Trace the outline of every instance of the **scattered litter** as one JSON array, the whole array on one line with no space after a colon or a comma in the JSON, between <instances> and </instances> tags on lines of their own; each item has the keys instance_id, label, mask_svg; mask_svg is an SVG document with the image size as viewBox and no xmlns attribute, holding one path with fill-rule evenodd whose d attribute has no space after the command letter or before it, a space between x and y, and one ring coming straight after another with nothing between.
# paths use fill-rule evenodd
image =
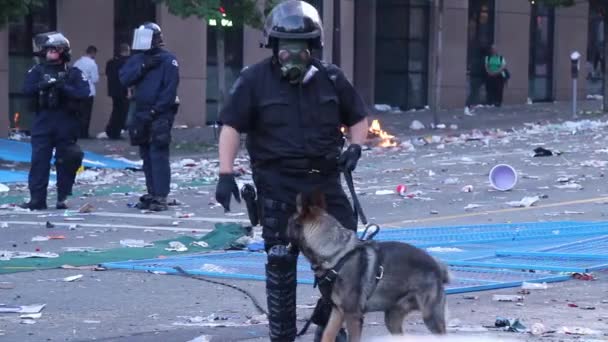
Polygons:
<instances>
[{"instance_id":1,"label":"scattered litter","mask_svg":"<svg viewBox=\"0 0 608 342\"><path fill-rule=\"evenodd\" d=\"M544 325L541 323L534 323L530 329L530 333L535 336L539 336L545 333L546 329Z\"/></svg>"},{"instance_id":2,"label":"scattered litter","mask_svg":"<svg viewBox=\"0 0 608 342\"><path fill-rule=\"evenodd\" d=\"M0 289L11 289L15 288L15 284L10 282L0 282Z\"/></svg>"},{"instance_id":3,"label":"scattered litter","mask_svg":"<svg viewBox=\"0 0 608 342\"><path fill-rule=\"evenodd\" d=\"M586 167L604 168L604 167L608 166L608 161L600 160L588 160L581 163L581 166Z\"/></svg>"},{"instance_id":4,"label":"scattered litter","mask_svg":"<svg viewBox=\"0 0 608 342\"><path fill-rule=\"evenodd\" d=\"M421 130L425 128L424 124L423 124L419 121L418 120L414 120L410 125L410 129L413 130Z\"/></svg>"},{"instance_id":5,"label":"scattered litter","mask_svg":"<svg viewBox=\"0 0 608 342\"><path fill-rule=\"evenodd\" d=\"M40 252L30 252L8 251L4 251L0 250L0 261L7 261L11 259L35 258L56 258L60 256L57 253L45 252L44 253Z\"/></svg>"},{"instance_id":6,"label":"scattered litter","mask_svg":"<svg viewBox=\"0 0 608 342\"><path fill-rule=\"evenodd\" d=\"M79 208L78 212L81 213L91 213L93 211L94 207L92 204L88 203L85 204Z\"/></svg>"},{"instance_id":7,"label":"scattered litter","mask_svg":"<svg viewBox=\"0 0 608 342\"><path fill-rule=\"evenodd\" d=\"M197 246L205 248L209 247L208 243L204 241L194 241L196 242L192 242L191 245Z\"/></svg>"},{"instance_id":8,"label":"scattered litter","mask_svg":"<svg viewBox=\"0 0 608 342\"><path fill-rule=\"evenodd\" d=\"M203 270L207 272L220 273L234 273L235 271L230 269L224 268L224 267L212 264L205 264L200 268Z\"/></svg>"},{"instance_id":9,"label":"scattered litter","mask_svg":"<svg viewBox=\"0 0 608 342\"><path fill-rule=\"evenodd\" d=\"M78 217L66 217L65 216L64 221L84 221L84 218Z\"/></svg>"},{"instance_id":10,"label":"scattered litter","mask_svg":"<svg viewBox=\"0 0 608 342\"><path fill-rule=\"evenodd\" d=\"M197 337L196 337L193 339L186 342L210 342L211 340L211 336L209 335L202 335Z\"/></svg>"},{"instance_id":11,"label":"scattered litter","mask_svg":"<svg viewBox=\"0 0 608 342\"><path fill-rule=\"evenodd\" d=\"M20 306L8 306L4 304L0 304L0 313L12 313L31 314L38 313L42 311L46 305L47 304L36 304Z\"/></svg>"},{"instance_id":12,"label":"scattered litter","mask_svg":"<svg viewBox=\"0 0 608 342\"><path fill-rule=\"evenodd\" d=\"M524 301L524 297L523 296L515 295L493 295L492 299L493 301L504 302L520 302Z\"/></svg>"},{"instance_id":13,"label":"scattered litter","mask_svg":"<svg viewBox=\"0 0 608 342\"><path fill-rule=\"evenodd\" d=\"M441 253L458 252L464 252L462 249L450 247L430 247L426 249L429 252Z\"/></svg>"},{"instance_id":14,"label":"scattered litter","mask_svg":"<svg viewBox=\"0 0 608 342\"><path fill-rule=\"evenodd\" d=\"M473 192L474 188L472 185L468 185L464 186L461 190L461 192L468 193L469 193Z\"/></svg>"},{"instance_id":15,"label":"scattered litter","mask_svg":"<svg viewBox=\"0 0 608 342\"><path fill-rule=\"evenodd\" d=\"M165 248L165 250L169 251L184 252L188 250L188 248L182 243L178 241L172 241L170 242L169 243L169 248Z\"/></svg>"},{"instance_id":16,"label":"scattered litter","mask_svg":"<svg viewBox=\"0 0 608 342\"><path fill-rule=\"evenodd\" d=\"M1 183L0 184L0 193L7 192L11 189L7 186Z\"/></svg>"},{"instance_id":17,"label":"scattered litter","mask_svg":"<svg viewBox=\"0 0 608 342\"><path fill-rule=\"evenodd\" d=\"M61 268L63 269L78 270L97 271L103 271L107 270L106 268L99 265L76 266L69 265L62 265Z\"/></svg>"},{"instance_id":18,"label":"scattered litter","mask_svg":"<svg viewBox=\"0 0 608 342\"><path fill-rule=\"evenodd\" d=\"M399 184L396 188L396 193L400 195L401 196L405 196L405 195L407 191L407 186L403 184Z\"/></svg>"},{"instance_id":19,"label":"scattered litter","mask_svg":"<svg viewBox=\"0 0 608 342\"><path fill-rule=\"evenodd\" d=\"M37 242L48 241L49 239L49 237L47 236L35 236L33 237L32 237L31 241L33 242Z\"/></svg>"},{"instance_id":20,"label":"scattered litter","mask_svg":"<svg viewBox=\"0 0 608 342\"><path fill-rule=\"evenodd\" d=\"M392 190L377 190L375 193L375 195L387 195L394 194L394 191Z\"/></svg>"},{"instance_id":21,"label":"scattered litter","mask_svg":"<svg viewBox=\"0 0 608 342\"><path fill-rule=\"evenodd\" d=\"M46 224L46 228L55 228L55 225L49 221L47 221Z\"/></svg>"},{"instance_id":22,"label":"scattered litter","mask_svg":"<svg viewBox=\"0 0 608 342\"><path fill-rule=\"evenodd\" d=\"M458 178L448 178L443 181L443 184L448 185L453 185L458 184L459 180Z\"/></svg>"},{"instance_id":23,"label":"scattered litter","mask_svg":"<svg viewBox=\"0 0 608 342\"><path fill-rule=\"evenodd\" d=\"M588 281L595 280L595 278L592 274L584 273L573 273L572 276L575 279L579 280Z\"/></svg>"},{"instance_id":24,"label":"scattered litter","mask_svg":"<svg viewBox=\"0 0 608 342\"><path fill-rule=\"evenodd\" d=\"M0 222L0 228L7 228L9 227L7 222Z\"/></svg>"},{"instance_id":25,"label":"scattered litter","mask_svg":"<svg viewBox=\"0 0 608 342\"><path fill-rule=\"evenodd\" d=\"M101 323L101 321L95 320L84 320L83 323L88 324L97 324Z\"/></svg>"},{"instance_id":26,"label":"scattered litter","mask_svg":"<svg viewBox=\"0 0 608 342\"><path fill-rule=\"evenodd\" d=\"M546 283L537 283L523 282L522 285L522 289L531 290L545 290L549 288L548 284Z\"/></svg>"},{"instance_id":27,"label":"scattered litter","mask_svg":"<svg viewBox=\"0 0 608 342\"><path fill-rule=\"evenodd\" d=\"M145 247L151 247L155 245L152 243L147 243L143 240L127 239L123 240L120 240L120 245L124 247L140 248Z\"/></svg>"},{"instance_id":28,"label":"scattered litter","mask_svg":"<svg viewBox=\"0 0 608 342\"><path fill-rule=\"evenodd\" d=\"M479 298L478 296L470 295L465 295L464 294L463 299L468 300L478 300Z\"/></svg>"},{"instance_id":29,"label":"scattered litter","mask_svg":"<svg viewBox=\"0 0 608 342\"><path fill-rule=\"evenodd\" d=\"M589 328L579 327L565 327L565 326L560 328L558 332L563 334L572 335L598 335L602 333L599 331L593 330Z\"/></svg>"},{"instance_id":30,"label":"scattered litter","mask_svg":"<svg viewBox=\"0 0 608 342\"><path fill-rule=\"evenodd\" d=\"M568 183L566 184L560 185L556 185L555 188L566 190L582 190L583 188L583 186L577 183Z\"/></svg>"},{"instance_id":31,"label":"scattered litter","mask_svg":"<svg viewBox=\"0 0 608 342\"><path fill-rule=\"evenodd\" d=\"M81 274L77 275L76 275L63 278L63 281L66 282L72 282L80 279L83 278L83 275Z\"/></svg>"},{"instance_id":32,"label":"scattered litter","mask_svg":"<svg viewBox=\"0 0 608 342\"><path fill-rule=\"evenodd\" d=\"M533 157L546 157L555 155L559 155L562 153L558 152L554 152L550 150L546 149L542 147L538 147L532 151L534 151Z\"/></svg>"},{"instance_id":33,"label":"scattered litter","mask_svg":"<svg viewBox=\"0 0 608 342\"><path fill-rule=\"evenodd\" d=\"M573 308L578 308L579 306L577 304L573 303L568 303L567 306Z\"/></svg>"},{"instance_id":34,"label":"scattered litter","mask_svg":"<svg viewBox=\"0 0 608 342\"><path fill-rule=\"evenodd\" d=\"M533 196L529 197L524 197L522 200L518 201L512 201L505 203L508 205L512 207L522 207L526 208L532 206L537 203L540 199L539 196Z\"/></svg>"},{"instance_id":35,"label":"scattered litter","mask_svg":"<svg viewBox=\"0 0 608 342\"><path fill-rule=\"evenodd\" d=\"M481 207L481 205L475 204L469 204L463 208L465 209L463 210L470 210L475 209Z\"/></svg>"},{"instance_id":36,"label":"scattered litter","mask_svg":"<svg viewBox=\"0 0 608 342\"><path fill-rule=\"evenodd\" d=\"M34 324L37 322L33 319L32 319L26 318L28 319L22 319L20 323L23 324Z\"/></svg>"}]
</instances>

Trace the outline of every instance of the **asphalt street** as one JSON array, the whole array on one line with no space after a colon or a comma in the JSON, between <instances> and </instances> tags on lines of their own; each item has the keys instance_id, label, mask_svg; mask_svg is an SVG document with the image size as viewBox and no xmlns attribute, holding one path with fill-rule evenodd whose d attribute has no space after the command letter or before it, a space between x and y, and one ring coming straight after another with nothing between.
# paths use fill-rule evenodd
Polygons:
<instances>
[{"instance_id":1,"label":"asphalt street","mask_svg":"<svg viewBox=\"0 0 608 342\"><path fill-rule=\"evenodd\" d=\"M398 147L378 147L379 139L372 139L354 175L357 191L368 219L386 229L401 227L425 227L470 224L551 221L608 221L608 189L606 185L608 166L608 128L607 117L587 115L572 123L565 123L568 115L552 116L548 110L542 120L514 120L516 108L501 110L480 110L474 118L446 115L446 129L414 131L407 129L413 119L420 117L428 127L428 115L403 113L377 115ZM230 288L185 277L113 270L101 271L55 269L0 275L0 283L13 284L0 289L0 304L17 305L46 304L41 317L26 325L16 314L0 314L0 341L266 341L267 325L257 323L259 314L248 298ZM115 248L125 239L160 240L185 235L201 236L213 229L216 222L247 223L244 205L234 204L233 212L226 215L213 199L217 153L212 146L197 144L174 154L172 195L180 204L163 213L147 214L130 207L144 188L143 173L135 171L92 171L79 177L76 196L69 203L74 210L88 203L95 208L86 214L53 210L38 212L17 211L10 205L28 197L25 185L10 185L10 192L1 198L0 221L6 224L0 230L0 250L60 252L69 247ZM448 300L451 335L483 340L606 340L608 336L608 272L598 272L595 281L572 280L553 284L546 290L533 290L522 303L500 303L492 301L493 294L517 294L518 288L473 293L474 297L451 295ZM513 190L504 192L492 189L488 179L489 170L496 164L509 164L518 171L518 182ZM498 316L521 320L527 327L539 322L550 332L542 336L500 331L490 328ZM134 150L124 141L113 142L92 140L84 142L86 148L135 159ZM309 316L318 294L310 285L298 287L298 316L301 324ZM364 333L367 339L387 335L381 315L371 314L366 319ZM264 282L225 280L252 293L264 303ZM414 335L427 333L419 314L413 314L407 318L406 332ZM477 132L467 127L484 116L501 114L505 120L489 122ZM563 327L582 327L593 330L594 334L581 336L559 333ZM507 203L538 195L538 201L530 207L516 208ZM556 153L552 157L533 157L533 149L543 147ZM32 236L63 235L63 239L33 242ZM407 187L406 196L396 195L395 190L400 183ZM77 274L84 275L79 281L65 282L60 279ZM301 341L312 341L311 330ZM54 223L54 228L46 228L46 221ZM449 129L451 123L460 125L457 129ZM242 169L249 167L241 160Z\"/></svg>"}]
</instances>

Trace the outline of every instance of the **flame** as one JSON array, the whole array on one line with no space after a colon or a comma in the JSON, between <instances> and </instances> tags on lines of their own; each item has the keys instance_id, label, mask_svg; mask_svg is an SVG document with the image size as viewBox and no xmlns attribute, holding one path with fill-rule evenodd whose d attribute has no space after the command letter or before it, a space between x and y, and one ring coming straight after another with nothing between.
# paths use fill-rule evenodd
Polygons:
<instances>
[{"instance_id":1,"label":"flame","mask_svg":"<svg viewBox=\"0 0 608 342\"><path fill-rule=\"evenodd\" d=\"M370 133L376 137L380 138L381 140L378 146L383 147L393 147L398 146L394 136L387 133L386 131L382 130L378 119L374 119L369 129L369 133Z\"/></svg>"}]
</instances>

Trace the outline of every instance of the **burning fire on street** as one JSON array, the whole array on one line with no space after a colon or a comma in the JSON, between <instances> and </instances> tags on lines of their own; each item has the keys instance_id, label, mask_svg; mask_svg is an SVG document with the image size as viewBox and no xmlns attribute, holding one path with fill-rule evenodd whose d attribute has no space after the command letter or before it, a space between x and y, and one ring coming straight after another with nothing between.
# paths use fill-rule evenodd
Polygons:
<instances>
[{"instance_id":1,"label":"burning fire on street","mask_svg":"<svg viewBox=\"0 0 608 342\"><path fill-rule=\"evenodd\" d=\"M376 146L383 147L394 147L398 146L395 136L392 135L383 130L382 129L378 119L374 119L368 131L368 139L377 141Z\"/></svg>"}]
</instances>

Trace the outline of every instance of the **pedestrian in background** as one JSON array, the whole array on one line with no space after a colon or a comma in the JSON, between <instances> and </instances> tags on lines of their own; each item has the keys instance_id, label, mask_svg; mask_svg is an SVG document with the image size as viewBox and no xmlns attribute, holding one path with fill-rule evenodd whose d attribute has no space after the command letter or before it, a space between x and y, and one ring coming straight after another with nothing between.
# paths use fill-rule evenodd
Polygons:
<instances>
[{"instance_id":1,"label":"pedestrian in background","mask_svg":"<svg viewBox=\"0 0 608 342\"><path fill-rule=\"evenodd\" d=\"M87 47L85 56L84 55L75 62L74 66L81 70L88 79L90 91L89 97L82 102L82 107L80 113L80 138L87 139L89 138L89 129L94 99L96 92L95 83L97 83L99 79L99 75L98 66L95 60L97 49L95 46L91 45Z\"/></svg>"},{"instance_id":2,"label":"pedestrian in background","mask_svg":"<svg viewBox=\"0 0 608 342\"><path fill-rule=\"evenodd\" d=\"M496 47L492 46L491 50L489 55L485 57L485 68L487 73L486 86L488 104L498 107L501 107L503 99L503 95L504 85L507 79L506 62L503 56L498 53Z\"/></svg>"},{"instance_id":3,"label":"pedestrian in background","mask_svg":"<svg viewBox=\"0 0 608 342\"><path fill-rule=\"evenodd\" d=\"M120 139L122 131L125 127L127 115L129 109L128 88L122 85L119 79L119 69L123 66L130 55L130 48L128 44L122 43L115 56L106 63L106 69L108 96L112 98L112 113L106 127L105 131L109 139Z\"/></svg>"}]
</instances>

